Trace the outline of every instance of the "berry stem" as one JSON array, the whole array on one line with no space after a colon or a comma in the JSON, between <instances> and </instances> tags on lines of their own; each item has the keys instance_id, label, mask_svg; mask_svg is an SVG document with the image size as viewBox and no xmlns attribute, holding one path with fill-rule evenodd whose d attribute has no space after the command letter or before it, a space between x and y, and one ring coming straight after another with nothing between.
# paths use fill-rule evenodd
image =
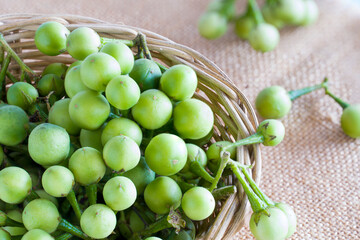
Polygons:
<instances>
[{"instance_id":1,"label":"berry stem","mask_svg":"<svg viewBox=\"0 0 360 240\"><path fill-rule=\"evenodd\" d=\"M212 193L214 198L216 201L224 199L235 193L237 190L235 186L231 185L229 186L227 186L215 189L214 190Z\"/></svg>"},{"instance_id":2,"label":"berry stem","mask_svg":"<svg viewBox=\"0 0 360 240\"><path fill-rule=\"evenodd\" d=\"M24 227L24 225L20 222L18 222L8 217L5 212L4 212L0 210L0 227L6 226L17 227Z\"/></svg>"},{"instance_id":3,"label":"berry stem","mask_svg":"<svg viewBox=\"0 0 360 240\"><path fill-rule=\"evenodd\" d=\"M34 131L34 127L35 128L41 124L42 124L42 122L38 122L34 123L35 122L29 122L29 131L30 133L33 129Z\"/></svg>"},{"instance_id":4,"label":"berry stem","mask_svg":"<svg viewBox=\"0 0 360 240\"><path fill-rule=\"evenodd\" d=\"M325 78L325 79L321 84L313 85L315 86L306 87L301 89L289 91L288 93L290 97L291 101L293 101L298 98L302 96L312 92L316 90L324 88L327 89L327 78Z\"/></svg>"},{"instance_id":5,"label":"berry stem","mask_svg":"<svg viewBox=\"0 0 360 240\"><path fill-rule=\"evenodd\" d=\"M3 48L1 46L0 48L0 64L2 64L4 60L5 56L5 52Z\"/></svg>"},{"instance_id":6,"label":"berry stem","mask_svg":"<svg viewBox=\"0 0 360 240\"><path fill-rule=\"evenodd\" d=\"M256 25L258 25L264 22L264 19L260 9L256 1L254 0L248 0L248 11L253 15Z\"/></svg>"},{"instance_id":7,"label":"berry stem","mask_svg":"<svg viewBox=\"0 0 360 240\"><path fill-rule=\"evenodd\" d=\"M198 176L211 183L214 181L214 177L212 177L198 161L194 161L190 163L190 171Z\"/></svg>"},{"instance_id":8,"label":"berry stem","mask_svg":"<svg viewBox=\"0 0 360 240\"><path fill-rule=\"evenodd\" d=\"M36 114L38 115L40 122L45 122L48 118L48 116L40 106L38 103L35 103L33 108L29 109L29 113L33 115Z\"/></svg>"},{"instance_id":9,"label":"berry stem","mask_svg":"<svg viewBox=\"0 0 360 240\"><path fill-rule=\"evenodd\" d=\"M350 106L350 104L346 102L339 98L329 91L327 87L325 89L325 94L329 96L333 99L344 109L345 109Z\"/></svg>"},{"instance_id":10,"label":"berry stem","mask_svg":"<svg viewBox=\"0 0 360 240\"><path fill-rule=\"evenodd\" d=\"M143 230L139 232L133 234L133 236L129 239L134 240L138 240L142 239L141 236L145 238L152 235L153 234L165 229L174 227L174 228L178 229L181 227L185 227L186 222L182 219L180 214L178 212L171 210L169 214L162 217L160 219L148 226Z\"/></svg>"},{"instance_id":11,"label":"berry stem","mask_svg":"<svg viewBox=\"0 0 360 240\"><path fill-rule=\"evenodd\" d=\"M148 222L145 220L146 218L145 212L140 211L134 206L131 207L131 208L137 216L138 216L145 226L148 226ZM123 214L123 211L122 212Z\"/></svg>"},{"instance_id":12,"label":"berry stem","mask_svg":"<svg viewBox=\"0 0 360 240\"><path fill-rule=\"evenodd\" d=\"M120 114L120 110L112 106L111 107L111 112L114 114L119 116Z\"/></svg>"},{"instance_id":13,"label":"berry stem","mask_svg":"<svg viewBox=\"0 0 360 240\"><path fill-rule=\"evenodd\" d=\"M68 193L67 197L66 197L73 209L75 214L78 219L79 220L80 220L82 213L82 212L77 201L76 196L74 190L72 190Z\"/></svg>"},{"instance_id":14,"label":"berry stem","mask_svg":"<svg viewBox=\"0 0 360 240\"><path fill-rule=\"evenodd\" d=\"M69 201L63 201L61 204L60 208L59 206L59 211L60 211L62 215L66 215L70 210L71 209L71 205L70 205Z\"/></svg>"},{"instance_id":15,"label":"berry stem","mask_svg":"<svg viewBox=\"0 0 360 240\"><path fill-rule=\"evenodd\" d=\"M14 76L8 71L7 70L6 75L10 80L13 84L14 83L18 82L18 79L14 78L16 77Z\"/></svg>"},{"instance_id":16,"label":"berry stem","mask_svg":"<svg viewBox=\"0 0 360 240\"><path fill-rule=\"evenodd\" d=\"M11 240L21 240L23 236L24 235L20 235L16 236L11 236Z\"/></svg>"},{"instance_id":17,"label":"berry stem","mask_svg":"<svg viewBox=\"0 0 360 240\"><path fill-rule=\"evenodd\" d=\"M79 229L64 219L61 219L60 223L59 224L57 229L71 234L80 238L88 240L91 240L91 238L90 238Z\"/></svg>"},{"instance_id":18,"label":"berry stem","mask_svg":"<svg viewBox=\"0 0 360 240\"><path fill-rule=\"evenodd\" d=\"M3 34L0 33L0 43L7 53L18 63L20 67L23 72L26 72L32 75L36 75L35 74L20 58L10 46L9 46L4 37Z\"/></svg>"},{"instance_id":19,"label":"berry stem","mask_svg":"<svg viewBox=\"0 0 360 240\"><path fill-rule=\"evenodd\" d=\"M274 205L274 203L269 197L265 195L257 185L253 179L251 177L246 168L242 167L239 167L239 165L237 165L241 170L243 174L248 182L250 186L257 196L262 200L268 205Z\"/></svg>"},{"instance_id":20,"label":"berry stem","mask_svg":"<svg viewBox=\"0 0 360 240\"><path fill-rule=\"evenodd\" d=\"M134 46L134 42L131 40L118 39L114 39L102 37L100 39L101 42L100 49L107 43L112 42L120 42L126 45L131 48L132 47Z\"/></svg>"},{"instance_id":21,"label":"berry stem","mask_svg":"<svg viewBox=\"0 0 360 240\"><path fill-rule=\"evenodd\" d=\"M270 5L275 4L276 4L276 1L278 0L266 0L266 4Z\"/></svg>"},{"instance_id":22,"label":"berry stem","mask_svg":"<svg viewBox=\"0 0 360 240\"><path fill-rule=\"evenodd\" d=\"M183 192L185 192L190 189L196 186L196 185L190 183L184 182L182 178L176 175L173 175L168 177L172 178L176 183L177 183Z\"/></svg>"},{"instance_id":23,"label":"berry stem","mask_svg":"<svg viewBox=\"0 0 360 240\"><path fill-rule=\"evenodd\" d=\"M95 183L93 184L91 184L85 187L86 188L86 192L89 200L89 204L90 206L96 204L97 200L97 184Z\"/></svg>"},{"instance_id":24,"label":"berry stem","mask_svg":"<svg viewBox=\"0 0 360 240\"><path fill-rule=\"evenodd\" d=\"M26 145L16 145L14 146L6 146L5 148L9 150L22 153L27 155L29 154L28 149Z\"/></svg>"},{"instance_id":25,"label":"berry stem","mask_svg":"<svg viewBox=\"0 0 360 240\"><path fill-rule=\"evenodd\" d=\"M266 209L268 206L266 203L257 196L245 180L240 171L237 165L231 162L229 162L231 169L235 175L238 179L244 190L249 200L251 207L252 208L254 212L259 212Z\"/></svg>"},{"instance_id":26,"label":"berry stem","mask_svg":"<svg viewBox=\"0 0 360 240\"><path fill-rule=\"evenodd\" d=\"M168 221L167 219L167 215L165 216L164 216L157 221L150 225L146 228L143 230L139 232L134 234L131 238L131 240L140 239L141 239L140 236L145 236L143 237L150 236L154 233L156 233L162 230L169 228L173 227L172 226Z\"/></svg>"},{"instance_id":27,"label":"berry stem","mask_svg":"<svg viewBox=\"0 0 360 240\"><path fill-rule=\"evenodd\" d=\"M223 151L221 154L220 165L215 177L214 180L209 188L210 193L211 192L216 188L219 181L226 166L230 158L230 153L226 151Z\"/></svg>"},{"instance_id":28,"label":"berry stem","mask_svg":"<svg viewBox=\"0 0 360 240\"><path fill-rule=\"evenodd\" d=\"M221 6L217 11L218 13L227 17L229 22L230 21L234 19L232 19L233 17L231 16L229 17L227 13L230 12L228 11L233 9L231 8L235 8L235 4L236 0L219 0L220 4L221 2Z\"/></svg>"},{"instance_id":29,"label":"berry stem","mask_svg":"<svg viewBox=\"0 0 360 240\"><path fill-rule=\"evenodd\" d=\"M226 151L231 148L234 148L239 146L255 144L259 143L263 143L264 141L264 136L260 132L256 132L256 133L246 138L239 140L228 145L223 147L222 150L222 151Z\"/></svg>"},{"instance_id":30,"label":"berry stem","mask_svg":"<svg viewBox=\"0 0 360 240\"><path fill-rule=\"evenodd\" d=\"M140 52L140 54L142 53L147 59L152 60L152 57L149 49L147 45L146 39L146 35L145 35L142 33L140 31L133 41L133 43L134 45L139 47L139 50L138 55Z\"/></svg>"},{"instance_id":31,"label":"berry stem","mask_svg":"<svg viewBox=\"0 0 360 240\"><path fill-rule=\"evenodd\" d=\"M8 53L5 59L2 64L1 68L0 77L0 98L2 99L5 95L5 91L6 81L5 79L7 70L11 60L11 55L9 54Z\"/></svg>"},{"instance_id":32,"label":"berry stem","mask_svg":"<svg viewBox=\"0 0 360 240\"><path fill-rule=\"evenodd\" d=\"M33 190L31 190L29 194L26 198L27 201L30 202L33 200L38 199L41 197Z\"/></svg>"},{"instance_id":33,"label":"berry stem","mask_svg":"<svg viewBox=\"0 0 360 240\"><path fill-rule=\"evenodd\" d=\"M67 240L72 238L73 236L73 235L69 233L65 233L55 238L55 240Z\"/></svg>"},{"instance_id":34,"label":"berry stem","mask_svg":"<svg viewBox=\"0 0 360 240\"><path fill-rule=\"evenodd\" d=\"M110 113L108 119L111 120L112 119L119 118L121 117L111 112Z\"/></svg>"},{"instance_id":35,"label":"berry stem","mask_svg":"<svg viewBox=\"0 0 360 240\"><path fill-rule=\"evenodd\" d=\"M130 109L129 111L129 109L127 110L122 110L120 111L121 115L121 117L128 118L129 116Z\"/></svg>"},{"instance_id":36,"label":"berry stem","mask_svg":"<svg viewBox=\"0 0 360 240\"><path fill-rule=\"evenodd\" d=\"M118 239L118 236L113 234L109 236L105 239L110 240L114 240Z\"/></svg>"},{"instance_id":37,"label":"berry stem","mask_svg":"<svg viewBox=\"0 0 360 240\"><path fill-rule=\"evenodd\" d=\"M161 71L161 73L164 73L168 68L156 61L155 62L159 67Z\"/></svg>"},{"instance_id":38,"label":"berry stem","mask_svg":"<svg viewBox=\"0 0 360 240\"><path fill-rule=\"evenodd\" d=\"M138 211L139 212L143 213L144 218L146 218L150 222L154 222L155 220L155 214L146 207L137 202L136 201L132 207ZM148 223L145 224L148 225Z\"/></svg>"},{"instance_id":39,"label":"berry stem","mask_svg":"<svg viewBox=\"0 0 360 240\"><path fill-rule=\"evenodd\" d=\"M135 60L141 59L145 58L144 54L140 46L137 46L138 50L136 55L134 57Z\"/></svg>"},{"instance_id":40,"label":"berry stem","mask_svg":"<svg viewBox=\"0 0 360 240\"><path fill-rule=\"evenodd\" d=\"M125 171L122 169L119 171L112 170L112 172L110 176L110 179L114 177L121 176L122 176Z\"/></svg>"},{"instance_id":41,"label":"berry stem","mask_svg":"<svg viewBox=\"0 0 360 240\"><path fill-rule=\"evenodd\" d=\"M126 220L125 212L124 211L120 211L120 212L117 224L119 226L125 226L127 230L127 231L132 232L132 230Z\"/></svg>"}]
</instances>

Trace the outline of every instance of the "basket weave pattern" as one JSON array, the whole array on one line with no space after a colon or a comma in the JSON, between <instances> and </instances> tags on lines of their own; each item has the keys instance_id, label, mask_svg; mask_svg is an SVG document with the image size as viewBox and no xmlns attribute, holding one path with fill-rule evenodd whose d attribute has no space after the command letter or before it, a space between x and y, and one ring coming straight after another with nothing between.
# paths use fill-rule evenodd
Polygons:
<instances>
[{"instance_id":1,"label":"basket weave pattern","mask_svg":"<svg viewBox=\"0 0 360 240\"><path fill-rule=\"evenodd\" d=\"M194 97L207 103L215 113L215 123L213 141L227 140L232 141L243 138L254 133L258 123L254 110L246 97L218 67L201 54L185 46L176 43L164 37L149 31L125 25L113 24L94 19L72 15L6 15L0 16L0 20L3 24L0 28L0 32L4 34L6 40L24 62L38 74L50 63L57 62L69 64L74 61L67 53L54 57L45 55L37 50L33 39L37 28L42 23L48 21L56 21L65 25L70 31L81 26L91 27L103 37L133 40L140 32L146 35L148 46L153 57L168 66L179 64L185 64L191 67L196 71L199 80L198 89ZM234 236L244 224L244 220L250 209L248 201L240 186L238 192L230 197L225 201L218 203L216 213L208 219L197 224L198 232L198 239L228 239ZM261 172L261 157L259 144L248 147L238 147L237 161L244 164L253 164L252 175L255 181L259 183ZM15 75L19 75L19 66L12 61L8 69ZM229 176L227 180L228 184L239 184L233 176Z\"/></svg>"}]
</instances>

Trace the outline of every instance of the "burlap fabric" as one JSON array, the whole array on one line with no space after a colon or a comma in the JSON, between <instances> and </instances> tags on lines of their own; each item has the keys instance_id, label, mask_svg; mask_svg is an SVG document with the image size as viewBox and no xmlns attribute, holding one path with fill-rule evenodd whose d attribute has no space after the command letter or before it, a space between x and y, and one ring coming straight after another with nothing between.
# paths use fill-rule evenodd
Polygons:
<instances>
[{"instance_id":1,"label":"burlap fabric","mask_svg":"<svg viewBox=\"0 0 360 240\"><path fill-rule=\"evenodd\" d=\"M233 33L231 28L226 36L219 40L209 41L203 39L197 34L196 21L207 5L208 0L121 0L92 1L86 0L67 1L43 0L39 1L19 0L8 1L0 0L0 14L17 13L64 13L85 15L115 23L121 22L153 31L199 51L212 60L225 71L248 97L252 101L262 88L272 85L281 85L290 90L319 83L325 76L329 77L332 91L351 103L360 103L360 2L356 0L329 0L319 2L321 14L319 21L313 26L305 28L288 28L281 31L281 41L279 46L274 52L263 54L253 51L246 42L240 41ZM338 124L342 109L321 91L311 94L295 101L290 115L283 119L287 132L284 142L275 148L263 147L263 165L261 187L273 200L287 202L294 206L298 217L297 233L291 239L360 239L360 169L360 140L353 140L343 134ZM247 226L233 239L252 239Z\"/></svg>"}]
</instances>

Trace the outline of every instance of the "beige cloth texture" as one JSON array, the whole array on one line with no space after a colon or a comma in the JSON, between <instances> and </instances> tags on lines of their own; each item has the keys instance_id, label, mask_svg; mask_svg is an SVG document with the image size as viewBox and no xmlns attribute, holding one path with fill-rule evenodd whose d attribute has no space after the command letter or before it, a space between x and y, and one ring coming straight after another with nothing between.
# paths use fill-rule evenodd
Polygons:
<instances>
[{"instance_id":1,"label":"beige cloth texture","mask_svg":"<svg viewBox=\"0 0 360 240\"><path fill-rule=\"evenodd\" d=\"M275 51L263 54L253 51L248 43L237 39L230 26L228 33L221 39L210 41L201 38L197 31L196 22L208 4L208 0L111 0L97 1L81 0L71 1L39 0L35 1L23 0L0 0L0 14L19 13L60 13L84 15L115 23L121 23L148 29L201 52L225 71L236 84L248 97L253 102L258 92L265 87L273 85L280 85L290 90L320 83L326 75L329 79L332 91L350 103L360 103L360 2L356 0L319 1L320 13L319 21L313 26L295 28L291 27L281 30L281 42ZM321 90L294 101L291 113L282 120L287 130L285 141L275 148L267 147L262 148L263 165L261 187L274 201L286 202L294 206L298 219L297 231L291 239L360 239L360 141L345 136L341 129L339 123L341 108ZM254 239L246 226L233 239ZM245 6L245 1L240 1L239 5Z\"/></svg>"}]
</instances>

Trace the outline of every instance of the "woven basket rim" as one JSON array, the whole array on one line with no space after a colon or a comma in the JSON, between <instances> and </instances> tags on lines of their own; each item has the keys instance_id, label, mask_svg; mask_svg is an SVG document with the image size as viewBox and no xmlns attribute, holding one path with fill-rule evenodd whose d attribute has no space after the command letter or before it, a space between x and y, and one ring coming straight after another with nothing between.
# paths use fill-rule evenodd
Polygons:
<instances>
[{"instance_id":1,"label":"woven basket rim","mask_svg":"<svg viewBox=\"0 0 360 240\"><path fill-rule=\"evenodd\" d=\"M218 95L218 99L225 103L223 107L227 112L227 117L234 119L235 125L230 124L230 128L237 128L237 133L234 139L240 139L254 133L258 123L257 117L255 111L250 102L242 92L219 67L206 57L197 51L184 45L179 44L167 38L148 30L119 23L115 24L89 17L69 14L10 14L0 15L0 30L4 35L6 40L13 46L17 47L21 50L24 45L23 41L19 42L18 40L24 38L31 38L31 34L34 35L34 31L39 24L50 20L57 21L63 24L71 30L80 26L87 26L102 34L106 34L123 37L122 39L132 40L137 33L141 32L147 36L148 44L150 51L154 54L156 54L155 58L164 57L170 58L174 62L186 64L193 68L201 79L206 79L204 85L209 84L211 89ZM246 218L250 211L249 203L236 179L236 184L238 188L238 192L227 199L221 206L221 210L212 224L205 233L196 239L228 239L236 234L244 224ZM251 173L255 181L259 184L261 175L261 155L259 143L249 147L251 155L247 147L238 147L237 159L242 159L243 163L253 164L254 166ZM28 58L34 57L31 54L21 53L19 57ZM50 61L49 57L42 57L43 61ZM224 119L224 112L220 118ZM60 60L67 61L64 57ZM227 131L223 129L219 131Z\"/></svg>"}]
</instances>

